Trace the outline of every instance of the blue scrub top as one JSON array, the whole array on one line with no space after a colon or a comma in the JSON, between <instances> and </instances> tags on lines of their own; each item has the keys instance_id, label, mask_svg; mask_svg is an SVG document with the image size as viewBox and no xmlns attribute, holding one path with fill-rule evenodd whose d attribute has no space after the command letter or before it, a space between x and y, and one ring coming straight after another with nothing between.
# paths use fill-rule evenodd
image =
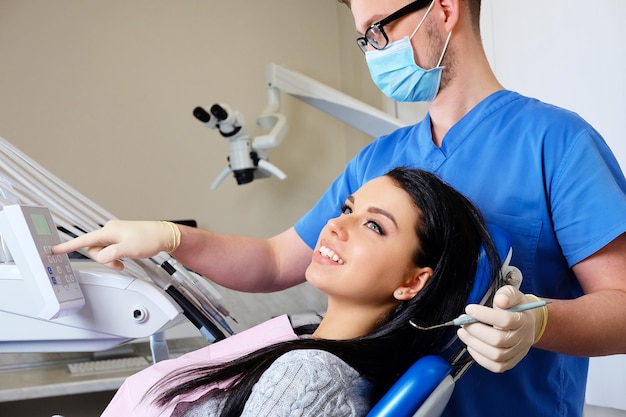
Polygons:
<instances>
[{"instance_id":1,"label":"blue scrub top","mask_svg":"<svg viewBox=\"0 0 626 417\"><path fill-rule=\"evenodd\" d=\"M520 269L524 277L521 290L541 297L568 299L580 296L583 292L571 269L573 265L591 255L626 231L626 181L614 156L602 138L592 127L576 114L509 91L499 91L485 99L449 130L439 148L432 141L429 114L421 123L398 130L371 143L354 158L312 209L295 224L296 231L310 247L314 247L319 233L328 220L339 215L341 203L364 183L398 166L421 168L435 173L474 202L481 210L487 222L499 226L511 235L513 250L512 264ZM493 374L477 365L472 366L458 383L445 415L482 417L502 414L504 409L509 416L582 416L588 360L532 348L526 358L512 370L502 374Z\"/></svg>"}]
</instances>

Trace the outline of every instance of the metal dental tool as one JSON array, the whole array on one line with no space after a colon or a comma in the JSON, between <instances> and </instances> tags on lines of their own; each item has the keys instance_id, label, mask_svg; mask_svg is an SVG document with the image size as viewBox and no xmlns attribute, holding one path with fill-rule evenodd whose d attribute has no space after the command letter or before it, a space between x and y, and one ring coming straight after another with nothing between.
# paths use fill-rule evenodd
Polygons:
<instances>
[{"instance_id":1,"label":"metal dental tool","mask_svg":"<svg viewBox=\"0 0 626 417\"><path fill-rule=\"evenodd\" d=\"M464 325L478 322L478 320L466 314L462 314L455 319L444 323L431 326L425 327L418 325L410 319L409 322L412 326L420 330L430 330L443 327L450 326L460 326ZM550 303L542 300L542 301L528 303L514 306L510 308L505 310L511 312L521 312L545 306Z\"/></svg>"}]
</instances>

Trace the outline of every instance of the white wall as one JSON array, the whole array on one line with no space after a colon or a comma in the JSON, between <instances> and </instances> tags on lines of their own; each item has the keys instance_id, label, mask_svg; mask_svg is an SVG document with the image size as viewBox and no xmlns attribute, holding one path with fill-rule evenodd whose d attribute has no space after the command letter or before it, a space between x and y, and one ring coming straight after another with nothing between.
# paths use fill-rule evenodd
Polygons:
<instances>
[{"instance_id":1,"label":"white wall","mask_svg":"<svg viewBox=\"0 0 626 417\"><path fill-rule=\"evenodd\" d=\"M626 2L619 0L598 0L591 2L579 0L529 0L525 1L503 0L483 0L483 35L488 55L496 74L505 87L575 111L588 121L601 133L620 161L623 171L626 167L626 141L624 137L623 119L626 112L626 28L622 21L626 13ZM587 395L587 403L626 410L626 355L604 358L592 358Z\"/></svg>"},{"instance_id":2,"label":"white wall","mask_svg":"<svg viewBox=\"0 0 626 417\"><path fill-rule=\"evenodd\" d=\"M539 0L518 1L510 0L484 0L483 33L488 55L498 78L506 87L577 112L593 125L604 137L617 156L623 169L626 165L626 142L623 138L622 118L626 110L626 49L623 44L626 39L626 27L623 23L623 18L626 14L626 2L619 0L599 0L592 2L577 0L552 0L548 2Z\"/></svg>"}]
</instances>

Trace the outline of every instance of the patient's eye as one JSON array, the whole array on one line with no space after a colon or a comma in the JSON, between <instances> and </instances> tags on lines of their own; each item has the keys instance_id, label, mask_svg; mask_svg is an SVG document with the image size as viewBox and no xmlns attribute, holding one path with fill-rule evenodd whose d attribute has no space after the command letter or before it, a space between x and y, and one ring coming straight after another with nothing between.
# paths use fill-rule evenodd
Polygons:
<instances>
[{"instance_id":1,"label":"patient's eye","mask_svg":"<svg viewBox=\"0 0 626 417\"><path fill-rule=\"evenodd\" d=\"M371 220L368 220L366 224L368 228L379 234L384 235L385 233L381 226L375 221Z\"/></svg>"},{"instance_id":2,"label":"patient's eye","mask_svg":"<svg viewBox=\"0 0 626 417\"><path fill-rule=\"evenodd\" d=\"M344 203L341 207L341 214L351 214L352 212L352 208L345 204Z\"/></svg>"}]
</instances>

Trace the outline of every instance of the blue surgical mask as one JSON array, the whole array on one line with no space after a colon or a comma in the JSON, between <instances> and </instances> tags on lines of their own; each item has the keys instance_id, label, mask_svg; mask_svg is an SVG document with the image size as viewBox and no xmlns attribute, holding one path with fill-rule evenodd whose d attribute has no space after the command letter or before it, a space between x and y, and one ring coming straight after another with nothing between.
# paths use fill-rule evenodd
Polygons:
<instances>
[{"instance_id":1,"label":"blue surgical mask","mask_svg":"<svg viewBox=\"0 0 626 417\"><path fill-rule=\"evenodd\" d=\"M366 60L373 81L385 95L394 100L403 102L433 101L439 90L443 67L440 65L447 48L451 33L449 33L439 61L435 68L428 70L423 69L415 63L414 54L411 39L420 27L428 14L430 7L424 17L410 37L406 37L400 40L390 43L385 49L366 51Z\"/></svg>"}]
</instances>

